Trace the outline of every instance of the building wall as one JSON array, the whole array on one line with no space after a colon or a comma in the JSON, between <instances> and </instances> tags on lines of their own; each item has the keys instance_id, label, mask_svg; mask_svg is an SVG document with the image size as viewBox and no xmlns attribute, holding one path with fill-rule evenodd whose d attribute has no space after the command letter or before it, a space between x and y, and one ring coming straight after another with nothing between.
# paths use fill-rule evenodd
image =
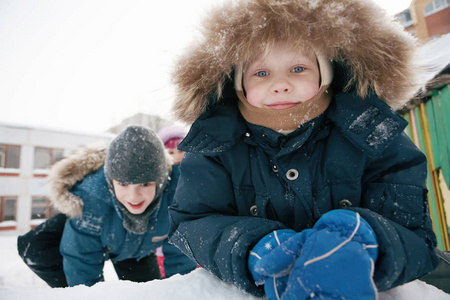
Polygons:
<instances>
[{"instance_id":1,"label":"building wall","mask_svg":"<svg viewBox=\"0 0 450 300\"><path fill-rule=\"evenodd\" d=\"M415 30L415 35L421 43L426 43L429 39L429 35L425 17L423 12L426 6L434 0L413 0L410 6L411 15L413 20L414 26L408 30Z\"/></svg>"},{"instance_id":2,"label":"building wall","mask_svg":"<svg viewBox=\"0 0 450 300\"><path fill-rule=\"evenodd\" d=\"M450 8L446 8L446 9L440 11L427 17L426 20L427 29L429 37L432 38L436 36L440 36L450 32Z\"/></svg>"},{"instance_id":3,"label":"building wall","mask_svg":"<svg viewBox=\"0 0 450 300\"><path fill-rule=\"evenodd\" d=\"M35 147L40 147L58 149L63 149L65 157L72 154L75 150L86 145L109 141L115 136L111 134L93 135L27 127L13 126L6 124L0 124L0 144L17 145L21 147L20 152L20 163L19 168L0 168L0 196L17 197L16 206L16 221L8 221L0 223L0 233L5 232L5 229L10 229L20 234L28 231L33 224L31 218L32 198L47 196L46 178L48 173L48 169L34 169L34 159Z\"/></svg>"},{"instance_id":4,"label":"building wall","mask_svg":"<svg viewBox=\"0 0 450 300\"><path fill-rule=\"evenodd\" d=\"M424 15L424 11L426 6L434 0L413 0L410 5L410 12L413 23L413 25L404 29L417 37L419 43L424 44L428 42L433 38L449 33L450 33L450 7L427 16Z\"/></svg>"}]
</instances>

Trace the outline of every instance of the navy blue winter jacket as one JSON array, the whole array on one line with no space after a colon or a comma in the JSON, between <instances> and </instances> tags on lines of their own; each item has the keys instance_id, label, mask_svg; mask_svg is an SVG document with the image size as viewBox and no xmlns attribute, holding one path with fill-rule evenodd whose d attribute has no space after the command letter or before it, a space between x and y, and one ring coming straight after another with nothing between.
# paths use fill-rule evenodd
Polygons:
<instances>
[{"instance_id":1,"label":"navy blue winter jacket","mask_svg":"<svg viewBox=\"0 0 450 300\"><path fill-rule=\"evenodd\" d=\"M79 183L72 188L71 192L83 200L83 211L82 216L70 219L66 223L60 246L60 251L63 256L63 267L69 286L84 284L89 286L101 281L104 264L105 260L120 261L132 258L139 260L155 252L157 247L167 243L167 235L169 227L168 212L168 207L172 202L179 175L178 164L172 167L171 177L161 197L159 206L152 215L148 225L148 231L144 234L135 234L127 231L123 226L122 213L119 208L114 193L109 187L105 178L103 167L96 171L90 173ZM163 245L163 252L165 256L165 272L167 277L177 273L185 274L195 268L196 264L191 261L179 251L175 251L169 246L167 252Z\"/></svg>"},{"instance_id":2,"label":"navy blue winter jacket","mask_svg":"<svg viewBox=\"0 0 450 300\"><path fill-rule=\"evenodd\" d=\"M274 230L288 228L298 231L312 227L323 214L334 209L349 209L357 212L374 228L379 244L379 257L376 263L374 279L378 289L383 291L420 277L434 269L436 262L434 251L436 244L428 209L426 183L427 169L425 156L412 142L403 131L408 123L374 95L363 100L352 94L342 93L335 96L330 106L323 114L286 136L267 128L247 123L240 114L234 99L228 99L203 113L193 125L188 135L178 148L187 152L181 164L181 174L173 205L169 210L171 221L170 240L189 256L218 277L256 295L261 295L262 291L255 286L246 266L249 251L264 236Z\"/></svg>"}]
</instances>

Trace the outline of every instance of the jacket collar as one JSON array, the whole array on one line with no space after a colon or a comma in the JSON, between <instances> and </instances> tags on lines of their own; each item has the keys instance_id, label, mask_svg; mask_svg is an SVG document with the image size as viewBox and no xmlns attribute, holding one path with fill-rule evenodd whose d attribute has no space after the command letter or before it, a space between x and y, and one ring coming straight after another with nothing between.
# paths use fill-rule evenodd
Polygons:
<instances>
[{"instance_id":1,"label":"jacket collar","mask_svg":"<svg viewBox=\"0 0 450 300\"><path fill-rule=\"evenodd\" d=\"M285 155L302 147L304 143L311 138L316 136L317 131L323 127L321 125L324 118L324 114L322 114L303 124L298 129L287 135L283 134L262 126L247 123L249 129L253 137L253 141L267 153L272 156L277 157Z\"/></svg>"},{"instance_id":2,"label":"jacket collar","mask_svg":"<svg viewBox=\"0 0 450 300\"><path fill-rule=\"evenodd\" d=\"M237 108L236 99L229 99L220 103L215 107L202 114L193 124L189 132L182 142L179 144L178 149L184 151L214 156L228 151L240 140L244 137L247 130L245 122Z\"/></svg>"},{"instance_id":3,"label":"jacket collar","mask_svg":"<svg viewBox=\"0 0 450 300\"><path fill-rule=\"evenodd\" d=\"M286 136L271 129L262 126L251 124L246 122L240 113L237 106L236 99L229 99L226 101L222 102L202 115L199 119L195 121L187 135L181 143L178 148L183 151L208 155L213 156L229 151L236 143L242 140L251 145L259 145L265 151L273 155L277 154L282 155L297 149L307 140L320 122L324 118L324 114L306 123L302 127ZM283 147L284 151L278 151Z\"/></svg>"},{"instance_id":4,"label":"jacket collar","mask_svg":"<svg viewBox=\"0 0 450 300\"><path fill-rule=\"evenodd\" d=\"M393 139L401 133L407 125L407 121L397 114L386 104L373 95L363 100L354 93L343 93L335 96L325 113L312 120L297 130L286 136L264 127L247 123L240 114L235 99L227 99L205 113L195 121L186 137L179 146L179 150L213 156L227 152L238 142L242 140L250 144L261 146L266 152L279 156L300 148L309 138L318 140L328 135L331 122L352 143L363 151L370 157L374 157L380 154L391 143ZM282 151L275 150L280 147L286 150Z\"/></svg>"},{"instance_id":5,"label":"jacket collar","mask_svg":"<svg viewBox=\"0 0 450 300\"><path fill-rule=\"evenodd\" d=\"M363 151L370 157L374 157L378 155L404 130L407 125L407 121L394 111L385 103L372 94L363 100L355 94L343 93L335 96L334 100L328 109L327 116L338 128L346 138Z\"/></svg>"}]
</instances>

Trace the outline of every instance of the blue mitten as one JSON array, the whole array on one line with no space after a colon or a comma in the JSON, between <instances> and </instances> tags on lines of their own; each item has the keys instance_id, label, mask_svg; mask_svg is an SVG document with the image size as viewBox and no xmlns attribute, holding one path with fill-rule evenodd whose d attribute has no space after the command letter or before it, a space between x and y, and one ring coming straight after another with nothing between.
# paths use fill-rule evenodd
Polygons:
<instances>
[{"instance_id":1,"label":"blue mitten","mask_svg":"<svg viewBox=\"0 0 450 300\"><path fill-rule=\"evenodd\" d=\"M288 229L281 230L275 231L263 237L253 248L250 252L248 260L248 267L255 281L256 285L264 285L265 292L268 299L279 299L279 295L285 290L289 272L285 272L284 276L265 276L258 272L255 267L259 260L275 250L273 249L278 249L281 244L297 233L295 231ZM284 258L277 262L285 268L292 267L298 255L294 257L288 258Z\"/></svg>"},{"instance_id":2,"label":"blue mitten","mask_svg":"<svg viewBox=\"0 0 450 300\"><path fill-rule=\"evenodd\" d=\"M323 215L311 230L305 230L293 237L298 236L298 244L301 244L301 254L297 259L290 273L288 283L280 299L375 299L377 291L372 278L374 270L374 266L378 253L376 236L369 224L356 213L348 210L334 210ZM273 267L273 261L278 258L274 251L260 259L254 268L263 276L277 276L279 270ZM283 244L289 244L289 240Z\"/></svg>"}]
</instances>

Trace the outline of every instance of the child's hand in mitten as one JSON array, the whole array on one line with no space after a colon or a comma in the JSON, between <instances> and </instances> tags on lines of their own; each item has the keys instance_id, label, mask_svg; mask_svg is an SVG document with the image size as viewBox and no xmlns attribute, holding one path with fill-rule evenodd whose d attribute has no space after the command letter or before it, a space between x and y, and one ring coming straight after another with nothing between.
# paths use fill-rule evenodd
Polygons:
<instances>
[{"instance_id":1,"label":"child's hand in mitten","mask_svg":"<svg viewBox=\"0 0 450 300\"><path fill-rule=\"evenodd\" d=\"M248 267L255 281L256 285L264 285L265 292L268 299L279 299L277 295L284 291L288 278L289 271L284 272L284 276L266 276L257 271L255 267L259 260L280 247L281 244L297 233L295 231L288 229L275 231L263 237L253 248L250 253L248 260ZM298 256L297 254L277 261L278 268L285 269L290 269Z\"/></svg>"},{"instance_id":2,"label":"child's hand in mitten","mask_svg":"<svg viewBox=\"0 0 450 300\"><path fill-rule=\"evenodd\" d=\"M290 273L286 288L281 294L281 299L375 299L377 291L372 279L376 259L378 254L376 237L370 225L356 213L348 210L335 210L323 215L311 230L302 231L297 239L301 245L301 254L297 259ZM278 271L272 264L277 258L276 252L274 251L260 259L256 266L256 270L268 277L278 277ZM289 244L288 240L284 244Z\"/></svg>"}]
</instances>

